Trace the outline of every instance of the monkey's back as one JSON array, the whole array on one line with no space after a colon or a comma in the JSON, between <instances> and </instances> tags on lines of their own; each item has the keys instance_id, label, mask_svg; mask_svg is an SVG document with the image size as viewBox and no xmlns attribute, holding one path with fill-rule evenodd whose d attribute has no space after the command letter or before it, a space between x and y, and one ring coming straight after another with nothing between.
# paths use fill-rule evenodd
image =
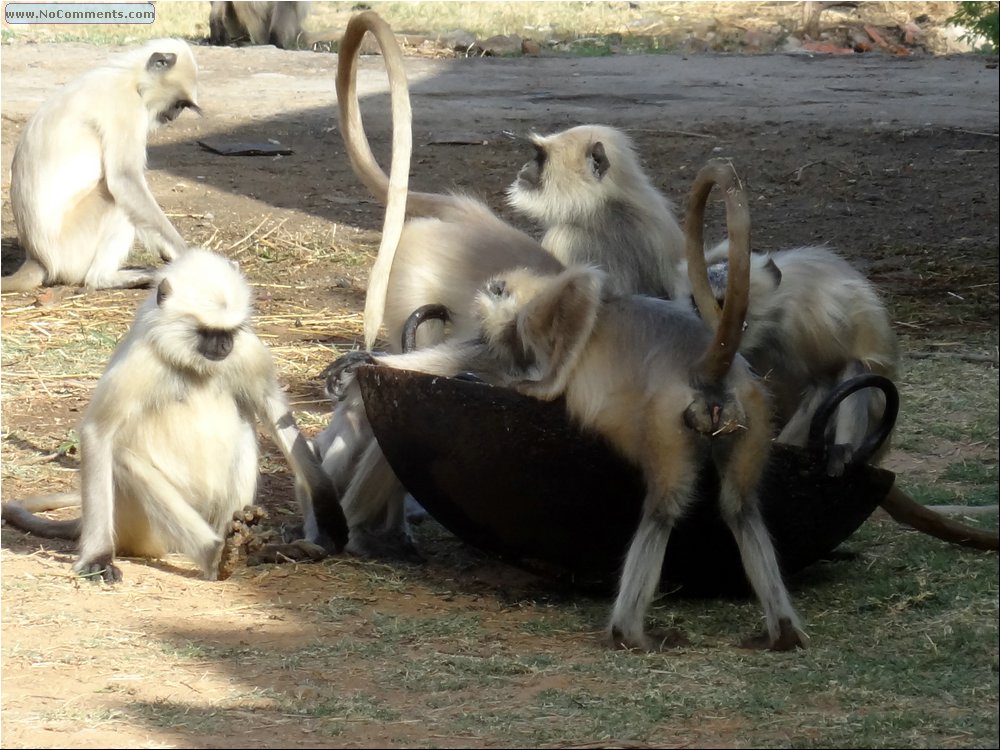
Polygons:
<instances>
[{"instance_id":1,"label":"monkey's back","mask_svg":"<svg viewBox=\"0 0 1000 750\"><path fill-rule=\"evenodd\" d=\"M583 424L597 430L613 441L626 456L637 459L645 453L645 444L657 440L656 431L682 429L681 416L695 394L690 382L690 370L706 350L711 340L711 332L686 304L636 295L609 299L603 305L592 336L569 382L566 395L570 413Z\"/></svg>"},{"instance_id":2,"label":"monkey's back","mask_svg":"<svg viewBox=\"0 0 1000 750\"><path fill-rule=\"evenodd\" d=\"M11 204L20 239L26 250L35 256L45 258L54 278L60 278L60 263L80 262L85 269L90 263L90 252L82 259L53 251L69 221L73 219L77 207L87 206L80 220L97 222L104 204L111 205L104 178L102 133L95 124L103 118L138 134L144 149L143 121L123 113L115 113L116 102L110 93L120 91L126 71L102 68L88 73L70 83L43 103L26 125L13 155L11 170ZM95 109L101 113L100 117L93 116Z\"/></svg>"},{"instance_id":3,"label":"monkey's back","mask_svg":"<svg viewBox=\"0 0 1000 750\"><path fill-rule=\"evenodd\" d=\"M835 376L849 360L859 360L874 371L892 377L899 357L888 314L873 284L841 256L824 247L803 247L776 252L770 255L781 271L781 282L765 302L758 301L757 310L751 295L750 312L751 318L766 317L762 329L770 328L781 335L769 336L753 345L754 353L763 356L769 347L787 361L774 364L783 369L804 368L801 377L811 379ZM751 328L757 321L751 319Z\"/></svg>"}]
</instances>

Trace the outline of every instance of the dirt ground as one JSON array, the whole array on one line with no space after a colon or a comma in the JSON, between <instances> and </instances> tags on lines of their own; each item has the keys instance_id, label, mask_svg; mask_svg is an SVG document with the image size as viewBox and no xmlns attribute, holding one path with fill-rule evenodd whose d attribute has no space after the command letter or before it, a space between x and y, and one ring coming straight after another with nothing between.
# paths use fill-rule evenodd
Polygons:
<instances>
[{"instance_id":1,"label":"dirt ground","mask_svg":"<svg viewBox=\"0 0 1000 750\"><path fill-rule=\"evenodd\" d=\"M411 186L421 189L474 191L516 223L504 207L503 191L530 153L501 132L552 131L583 122L601 122L629 130L655 183L681 207L693 172L709 157L730 157L749 183L756 249L826 242L841 250L883 290L907 351L996 352L998 325L998 78L996 62L973 56L899 58L876 53L851 57L796 54L741 56L706 53L582 58L407 59L416 124ZM533 590L534 579L463 549L445 535L432 538L426 572L406 578L403 597L393 567L343 558L316 565L241 570L225 583L204 583L185 562L123 561L126 582L118 591L100 590L71 580L72 546L40 540L3 528L3 746L266 747L329 746L308 719L294 718L272 706L275 691L305 699L331 679L347 693L370 684L365 659L346 650L334 676L303 665L277 667L238 657L244 647L287 649L318 642L341 642L370 629L371 612L475 613L507 647L544 648L564 659L581 645L527 637L517 627L532 615L509 601L507 592ZM333 251L311 262L289 262L278 252L270 265L262 242L247 272L259 272L258 307L279 360L290 347L313 347L307 366L282 371L294 400L313 431L327 412L316 375L335 350L357 343L366 276L383 215L345 163L335 119L333 55L275 50L198 47L204 118L186 114L150 139L149 179L153 192L187 240L226 249L273 228L290 243ZM54 87L104 58L107 50L79 44L5 44L2 49L3 271L10 274L19 258L9 204L9 167L13 146L28 117ZM4 499L47 490L49 481L12 469L52 453L78 418L96 372L57 397L3 398ZM389 120L380 58L366 58L359 78L367 127L377 152L387 143ZM408 720L383 721L346 721L336 742L349 747L415 743L422 729ZM237 694L246 713L229 714L224 733L205 732L185 713L165 717L157 707L191 699L220 713ZM196 142L209 139L282 143L295 152L285 157L226 157L208 153ZM349 619L317 621L300 615L328 605L331 587L348 579L357 609ZM261 493L279 518L294 515L288 475L281 468L266 472ZM197 658L178 662L175 652L195 641L235 654L232 672L208 669ZM678 729L677 743L722 746L728 738L723 724L693 721ZM5 314L34 306L34 295L4 296L4 335L23 335L42 318ZM438 737L429 741L442 746L505 744L503 738ZM318 309L332 320L327 334L295 323ZM145 706L156 721L123 721L125 703ZM99 293L129 311L141 292ZM4 357L5 374L29 365ZM890 467L918 459L896 452ZM410 693L395 696L404 716ZM59 316L61 300L39 316ZM58 481L72 484L72 471L62 471Z\"/></svg>"}]
</instances>

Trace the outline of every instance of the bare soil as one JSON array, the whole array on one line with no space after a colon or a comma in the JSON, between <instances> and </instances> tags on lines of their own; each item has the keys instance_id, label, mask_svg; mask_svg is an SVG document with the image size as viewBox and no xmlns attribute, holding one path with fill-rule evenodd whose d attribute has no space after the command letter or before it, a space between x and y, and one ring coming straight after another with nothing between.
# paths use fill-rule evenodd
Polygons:
<instances>
[{"instance_id":1,"label":"bare soil","mask_svg":"<svg viewBox=\"0 0 1000 750\"><path fill-rule=\"evenodd\" d=\"M864 270L884 293L907 351L996 352L998 324L998 80L996 63L981 57L774 54L750 56L705 53L588 58L408 59L416 143L411 182L418 189L473 191L505 214L503 192L530 153L501 132L548 131L595 120L629 130L658 186L682 208L690 177L708 157L729 156L749 182L757 249L829 242ZM435 646L442 654L545 653L560 661L599 647L595 633L537 636L526 627L550 593L543 582L470 551L431 524L421 531L428 560L425 566L389 565L340 557L319 564L240 568L226 582L204 583L184 560L122 562L126 582L114 590L82 584L69 574L73 547L2 529L4 747L284 747L509 744L501 731L441 736L418 691L379 689L391 714L331 707L329 716L298 715L288 706L360 695L374 689L371 667L380 615L476 617L488 640ZM358 342L365 282L383 215L346 164L336 122L332 55L261 48L198 48L205 118L186 115L151 138L148 181L167 213L190 242L240 250L258 287L258 308L278 360L297 346L314 352L302 367L283 367L283 376L310 431L329 413L316 375L335 350ZM106 49L77 44L14 44L2 47L3 271L10 274L20 258L8 201L11 151L28 117L53 88L105 57ZM40 477L22 469L54 451L78 418L97 372L77 382L41 383L29 398L3 397L4 499L53 489L53 472ZM680 719L649 742L661 746L732 746L732 724L722 716ZM381 60L364 60L360 87L371 141L383 154L390 130ZM277 520L295 520L289 476L269 446L260 497ZM74 303L64 296L32 318L7 313L35 305L34 295L4 296L3 334L23 336ZM205 138L245 142L277 141L295 151L287 157L222 157L197 146ZM96 294L129 317L141 291ZM518 703L524 696L486 687L467 701ZM54 459L56 483L70 486L77 463L73 455ZM527 674L523 695L561 686L556 678ZM295 323L318 312L329 315L329 332ZM239 243L278 226L279 243ZM287 252L290 244L316 250L314 259ZM905 466L913 457L899 451L888 464ZM4 357L4 368L27 366Z\"/></svg>"}]
</instances>

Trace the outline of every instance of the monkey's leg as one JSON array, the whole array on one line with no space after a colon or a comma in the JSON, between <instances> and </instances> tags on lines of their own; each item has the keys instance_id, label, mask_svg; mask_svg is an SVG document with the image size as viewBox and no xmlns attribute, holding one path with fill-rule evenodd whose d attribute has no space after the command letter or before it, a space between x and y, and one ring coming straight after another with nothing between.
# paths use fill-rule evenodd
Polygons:
<instances>
[{"instance_id":1,"label":"monkey's leg","mask_svg":"<svg viewBox=\"0 0 1000 750\"><path fill-rule=\"evenodd\" d=\"M658 422L652 424L650 445L645 446L646 464L645 478L647 490L641 520L628 549L607 633L613 646L651 651L675 645L682 639L676 632L654 639L644 633L644 618L657 589L662 569L664 554L673 528L692 498L697 471L696 452L687 435L672 430L664 432L655 429Z\"/></svg>"},{"instance_id":2,"label":"monkey's leg","mask_svg":"<svg viewBox=\"0 0 1000 750\"><path fill-rule=\"evenodd\" d=\"M122 581L122 572L113 564L116 540L116 508L117 494L123 491L123 483L115 476L114 463L114 433L85 419L80 428L80 441L83 448L81 467L81 491L82 495L79 554L73 566L74 572L95 581L99 578L109 583Z\"/></svg>"},{"instance_id":3,"label":"monkey's leg","mask_svg":"<svg viewBox=\"0 0 1000 750\"><path fill-rule=\"evenodd\" d=\"M197 564L206 580L217 580L224 543L223 538L177 489L161 471L143 459L136 456L131 456L127 469L131 476L130 486L141 491L140 500L148 520L152 534L170 551L181 552ZM229 504L223 511L231 520L234 508ZM220 505L209 500L203 500L198 504L207 507Z\"/></svg>"},{"instance_id":4,"label":"monkey's leg","mask_svg":"<svg viewBox=\"0 0 1000 750\"><path fill-rule=\"evenodd\" d=\"M92 289L131 288L149 287L153 282L155 274L154 269L122 269L132 249L136 232L134 227L126 215L111 202L93 194L77 211L86 210L87 205L95 212L96 226L88 226L92 220L82 217L76 230L79 242L96 243L96 248L89 251L92 260L83 277L85 286Z\"/></svg>"},{"instance_id":5,"label":"monkey's leg","mask_svg":"<svg viewBox=\"0 0 1000 750\"><path fill-rule=\"evenodd\" d=\"M744 390L741 400L748 412L746 432L714 447L720 475L720 510L738 545L745 573L764 610L768 634L745 644L756 647L765 647L775 650L789 650L804 646L805 638L782 577L773 544L760 512L757 489L767 459L770 440L766 406L753 392Z\"/></svg>"},{"instance_id":6,"label":"monkey's leg","mask_svg":"<svg viewBox=\"0 0 1000 750\"><path fill-rule=\"evenodd\" d=\"M657 651L670 644L656 641L644 633L644 618L658 586L664 554L674 522L673 517L653 511L645 511L629 547L623 568L607 634L613 647ZM654 501L647 497L647 505Z\"/></svg>"},{"instance_id":7,"label":"monkey's leg","mask_svg":"<svg viewBox=\"0 0 1000 750\"><path fill-rule=\"evenodd\" d=\"M828 388L813 387L808 388L803 394L798 407L792 416L782 428L775 442L806 448L812 418L822 401L829 392Z\"/></svg>"},{"instance_id":8,"label":"monkey's leg","mask_svg":"<svg viewBox=\"0 0 1000 750\"><path fill-rule=\"evenodd\" d=\"M827 475L834 477L841 476L847 466L853 459L856 450L861 446L869 429L869 415L875 406L873 392L882 395L877 389L861 389L842 400L835 412L833 430L828 452ZM861 362L853 361L846 367L839 378L840 383L868 372Z\"/></svg>"},{"instance_id":9,"label":"monkey's leg","mask_svg":"<svg viewBox=\"0 0 1000 750\"><path fill-rule=\"evenodd\" d=\"M286 396L272 376L260 398L261 402L256 407L261 420L279 446L293 470L296 478L296 494L303 512L305 532L308 540L338 552L347 544L349 527L341 505L340 493L324 470L314 447L300 431L289 408Z\"/></svg>"},{"instance_id":10,"label":"monkey's leg","mask_svg":"<svg viewBox=\"0 0 1000 750\"><path fill-rule=\"evenodd\" d=\"M410 534L404 511L404 502L406 491L390 467L376 440L372 437L366 446L343 499L343 507L351 529L347 550L361 556L418 561L422 559Z\"/></svg>"},{"instance_id":11,"label":"monkey's leg","mask_svg":"<svg viewBox=\"0 0 1000 750\"><path fill-rule=\"evenodd\" d=\"M14 274L3 277L0 281L0 292L22 292L34 290L45 283L47 275L45 268L33 258L27 258Z\"/></svg>"},{"instance_id":12,"label":"monkey's leg","mask_svg":"<svg viewBox=\"0 0 1000 750\"><path fill-rule=\"evenodd\" d=\"M230 8L231 2L224 2L212 1L210 5L209 30L209 44L217 46L229 44L230 38L227 27L235 20L230 18L232 12Z\"/></svg>"}]
</instances>

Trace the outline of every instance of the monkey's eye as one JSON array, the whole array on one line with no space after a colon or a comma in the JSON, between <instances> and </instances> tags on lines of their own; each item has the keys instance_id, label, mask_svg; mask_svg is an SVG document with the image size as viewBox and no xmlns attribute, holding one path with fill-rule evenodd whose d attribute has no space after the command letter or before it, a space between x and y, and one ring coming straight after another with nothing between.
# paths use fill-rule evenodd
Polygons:
<instances>
[{"instance_id":1,"label":"monkey's eye","mask_svg":"<svg viewBox=\"0 0 1000 750\"><path fill-rule=\"evenodd\" d=\"M493 296L498 297L506 296L506 282L502 279L494 279L487 283L487 292Z\"/></svg>"}]
</instances>

